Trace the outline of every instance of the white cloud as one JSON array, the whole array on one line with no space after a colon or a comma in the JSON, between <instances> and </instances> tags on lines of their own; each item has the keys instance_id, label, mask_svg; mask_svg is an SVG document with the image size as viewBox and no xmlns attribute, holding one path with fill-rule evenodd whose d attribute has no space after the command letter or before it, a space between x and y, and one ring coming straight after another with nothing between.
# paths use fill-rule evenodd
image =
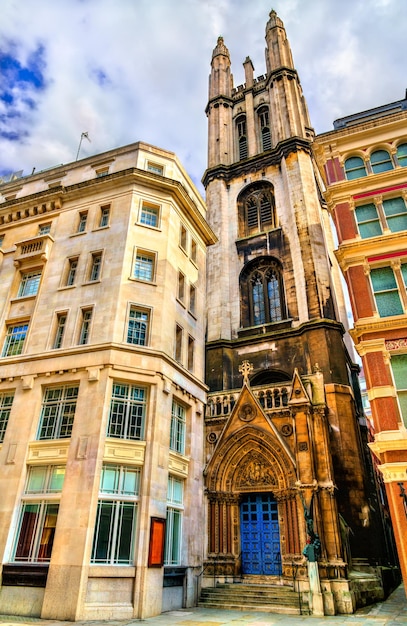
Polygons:
<instances>
[{"instance_id":1,"label":"white cloud","mask_svg":"<svg viewBox=\"0 0 407 626\"><path fill-rule=\"evenodd\" d=\"M218 35L222 34L231 53L235 86L244 80L242 64L246 56L251 56L257 76L264 73L265 26L272 6L284 21L316 132L331 130L334 118L403 98L406 85L403 51L407 21L407 4L398 0L341 0L274 0L271 5L269 0L117 0L32 0L23 4L18 0L3 0L0 27L0 44L13 41L20 62L23 66L38 47L44 45L46 89L36 92L37 109L23 112L23 119L11 121L10 126L25 124L28 136L15 143L0 138L0 169L24 169L25 173L74 160L82 131L88 131L93 143L82 143L81 157L139 140L146 141L176 152L195 181L199 182L206 165L206 123L205 112L211 56Z\"/></svg>"}]
</instances>

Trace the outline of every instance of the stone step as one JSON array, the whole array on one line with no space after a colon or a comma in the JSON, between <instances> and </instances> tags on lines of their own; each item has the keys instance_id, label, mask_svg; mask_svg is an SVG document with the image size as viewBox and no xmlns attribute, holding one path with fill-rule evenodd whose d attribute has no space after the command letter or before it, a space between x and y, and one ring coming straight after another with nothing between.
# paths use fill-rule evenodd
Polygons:
<instances>
[{"instance_id":1,"label":"stone step","mask_svg":"<svg viewBox=\"0 0 407 626\"><path fill-rule=\"evenodd\" d=\"M224 584L219 584L215 587L207 587L202 589L201 596L198 606L210 608L217 608L243 610L258 610L266 612L297 615L300 614L309 614L308 605L300 601L298 593L294 591L292 587L278 585L272 585L232 583L226 583Z\"/></svg>"}]
</instances>

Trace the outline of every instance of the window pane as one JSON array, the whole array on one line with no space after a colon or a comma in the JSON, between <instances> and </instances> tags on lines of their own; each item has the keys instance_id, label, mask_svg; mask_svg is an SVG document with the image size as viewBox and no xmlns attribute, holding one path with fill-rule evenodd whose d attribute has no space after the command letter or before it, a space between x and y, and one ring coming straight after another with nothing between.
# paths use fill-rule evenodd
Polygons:
<instances>
[{"instance_id":1,"label":"window pane","mask_svg":"<svg viewBox=\"0 0 407 626\"><path fill-rule=\"evenodd\" d=\"M20 520L18 537L15 550L14 561L27 561L31 560L33 553L35 536L39 519L40 504L24 504L22 510Z\"/></svg>"},{"instance_id":2,"label":"window pane","mask_svg":"<svg viewBox=\"0 0 407 626\"><path fill-rule=\"evenodd\" d=\"M393 232L397 232L407 229L407 210L406 205L403 199L399 197L383 201L383 206L389 228Z\"/></svg>"},{"instance_id":3,"label":"window pane","mask_svg":"<svg viewBox=\"0 0 407 626\"><path fill-rule=\"evenodd\" d=\"M148 336L148 326L149 316L148 312L130 308L127 336L127 342L137 345L141 345L143 346L147 344Z\"/></svg>"},{"instance_id":4,"label":"window pane","mask_svg":"<svg viewBox=\"0 0 407 626\"><path fill-rule=\"evenodd\" d=\"M22 353L23 347L27 332L28 328L28 324L24 324L13 326L8 328L8 330L2 354L2 356L11 356L18 355Z\"/></svg>"},{"instance_id":5,"label":"window pane","mask_svg":"<svg viewBox=\"0 0 407 626\"><path fill-rule=\"evenodd\" d=\"M158 225L158 219L159 213L158 208L143 205L141 211L140 219L140 223L150 226L157 227Z\"/></svg>"},{"instance_id":6,"label":"window pane","mask_svg":"<svg viewBox=\"0 0 407 626\"><path fill-rule=\"evenodd\" d=\"M376 207L373 203L357 207L355 210L356 219L358 224L360 234L362 238L367 238L380 235L382 234L382 231Z\"/></svg>"},{"instance_id":7,"label":"window pane","mask_svg":"<svg viewBox=\"0 0 407 626\"><path fill-rule=\"evenodd\" d=\"M40 537L37 560L40 562L48 562L50 561L54 538L57 520L58 510L58 504L45 504L45 515L42 530Z\"/></svg>"},{"instance_id":8,"label":"window pane","mask_svg":"<svg viewBox=\"0 0 407 626\"><path fill-rule=\"evenodd\" d=\"M278 281L274 275L269 275L267 284L269 304L270 320L272 322L280 321L282 319L280 299L280 294L279 285Z\"/></svg>"},{"instance_id":9,"label":"window pane","mask_svg":"<svg viewBox=\"0 0 407 626\"><path fill-rule=\"evenodd\" d=\"M62 491L65 475L65 467L52 467L51 470L51 474L49 488L48 490L51 492L58 492Z\"/></svg>"},{"instance_id":10,"label":"window pane","mask_svg":"<svg viewBox=\"0 0 407 626\"><path fill-rule=\"evenodd\" d=\"M345 161L345 169L346 179L350 180L366 176L366 170L364 162L361 157L351 157Z\"/></svg>"},{"instance_id":11,"label":"window pane","mask_svg":"<svg viewBox=\"0 0 407 626\"><path fill-rule=\"evenodd\" d=\"M135 278L151 282L153 279L154 259L151 256L140 253L137 255L134 270L134 274Z\"/></svg>"},{"instance_id":12,"label":"window pane","mask_svg":"<svg viewBox=\"0 0 407 626\"><path fill-rule=\"evenodd\" d=\"M118 493L118 482L119 476L118 467L114 466L104 466L102 469L101 482L100 491L104 493Z\"/></svg>"},{"instance_id":13,"label":"window pane","mask_svg":"<svg viewBox=\"0 0 407 626\"><path fill-rule=\"evenodd\" d=\"M403 167L407 166L407 143L398 146L397 151L397 157L399 164Z\"/></svg>"},{"instance_id":14,"label":"window pane","mask_svg":"<svg viewBox=\"0 0 407 626\"><path fill-rule=\"evenodd\" d=\"M375 269L371 271L371 277L376 303L380 317L384 317L402 314L403 310L393 271L390 267L385 268Z\"/></svg>"},{"instance_id":15,"label":"window pane","mask_svg":"<svg viewBox=\"0 0 407 626\"><path fill-rule=\"evenodd\" d=\"M390 156L387 151L383 150L379 150L371 154L370 160L372 168L374 173L378 173L386 171L393 169L393 165Z\"/></svg>"},{"instance_id":16,"label":"window pane","mask_svg":"<svg viewBox=\"0 0 407 626\"><path fill-rule=\"evenodd\" d=\"M45 488L47 472L47 466L42 466L40 467L31 467L29 470L26 489L26 493L35 492L44 492Z\"/></svg>"},{"instance_id":17,"label":"window pane","mask_svg":"<svg viewBox=\"0 0 407 626\"><path fill-rule=\"evenodd\" d=\"M123 483L122 487L121 492L126 495L138 495L139 491L139 484L140 472L138 469L128 468L123 468Z\"/></svg>"},{"instance_id":18,"label":"window pane","mask_svg":"<svg viewBox=\"0 0 407 626\"><path fill-rule=\"evenodd\" d=\"M407 353L402 355L396 355L391 357L391 365L395 382L399 404L404 425L407 426Z\"/></svg>"},{"instance_id":19,"label":"window pane","mask_svg":"<svg viewBox=\"0 0 407 626\"><path fill-rule=\"evenodd\" d=\"M114 560L115 563L124 563L128 564L132 562L133 558L132 549L134 533L136 507L135 503L121 503L118 514L117 544L117 548Z\"/></svg>"},{"instance_id":20,"label":"window pane","mask_svg":"<svg viewBox=\"0 0 407 626\"><path fill-rule=\"evenodd\" d=\"M14 395L12 394L0 394L0 443L3 442L8 422Z\"/></svg>"},{"instance_id":21,"label":"window pane","mask_svg":"<svg viewBox=\"0 0 407 626\"><path fill-rule=\"evenodd\" d=\"M262 324L266 322L265 314L265 310L264 293L262 279L260 275L254 278L252 290L253 306L253 321L254 325Z\"/></svg>"},{"instance_id":22,"label":"window pane","mask_svg":"<svg viewBox=\"0 0 407 626\"><path fill-rule=\"evenodd\" d=\"M114 502L109 502L99 501L98 506L94 542L92 553L92 562L108 562L109 554L113 531L113 520Z\"/></svg>"}]
</instances>

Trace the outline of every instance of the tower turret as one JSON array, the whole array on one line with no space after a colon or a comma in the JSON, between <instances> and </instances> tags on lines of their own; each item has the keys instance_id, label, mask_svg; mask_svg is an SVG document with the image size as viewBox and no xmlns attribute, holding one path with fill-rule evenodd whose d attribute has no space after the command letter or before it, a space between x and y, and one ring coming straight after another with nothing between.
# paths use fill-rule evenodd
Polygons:
<instances>
[{"instance_id":1,"label":"tower turret","mask_svg":"<svg viewBox=\"0 0 407 626\"><path fill-rule=\"evenodd\" d=\"M208 135L208 166L211 167L221 164L229 164L231 159L230 150L231 145L232 111L232 100L233 78L231 74L231 67L229 51L224 43L223 37L219 36L214 50L212 55L211 72L209 79L209 101L206 110L209 124Z\"/></svg>"}]
</instances>

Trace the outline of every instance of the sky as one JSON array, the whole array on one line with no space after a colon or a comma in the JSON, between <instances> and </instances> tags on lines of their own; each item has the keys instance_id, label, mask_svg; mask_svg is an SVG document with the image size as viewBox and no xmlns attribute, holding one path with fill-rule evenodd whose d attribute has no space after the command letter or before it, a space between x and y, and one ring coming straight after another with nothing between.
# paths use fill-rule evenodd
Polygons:
<instances>
[{"instance_id":1,"label":"sky","mask_svg":"<svg viewBox=\"0 0 407 626\"><path fill-rule=\"evenodd\" d=\"M89 133L81 144L79 159L138 141L143 141L175 152L202 194L203 189L200 181L205 170L207 153L207 121L205 113L211 57L218 36L222 35L230 52L235 87L244 82L243 61L249 55L255 68L255 77L265 73L265 29L271 8L275 10L284 23L309 109L312 123L317 133L332 130L334 119L405 98L407 84L406 40L407 34L407 0L0 0L0 176L23 169L23 175L75 161L83 132Z\"/></svg>"}]
</instances>

